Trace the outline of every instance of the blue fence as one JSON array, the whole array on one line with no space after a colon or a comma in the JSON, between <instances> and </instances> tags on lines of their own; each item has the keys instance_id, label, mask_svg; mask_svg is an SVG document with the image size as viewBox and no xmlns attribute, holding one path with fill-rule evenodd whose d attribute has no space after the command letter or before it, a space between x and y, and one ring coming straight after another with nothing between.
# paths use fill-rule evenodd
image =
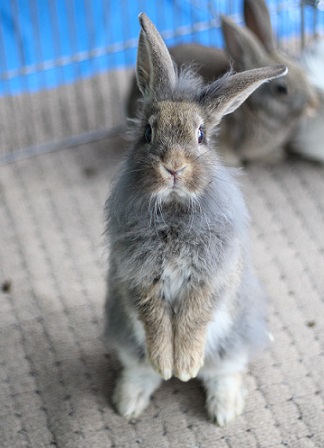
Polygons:
<instances>
[{"instance_id":1,"label":"blue fence","mask_svg":"<svg viewBox=\"0 0 324 448\"><path fill-rule=\"evenodd\" d=\"M162 0L156 1L142 0L4 0L0 4L0 96L32 92L52 88L109 70L133 65L136 58L136 50L139 27L137 18L139 11L145 11L150 17L162 33L169 46L180 42L195 41L208 45L223 46L218 20L219 14L232 14L239 21L241 16L242 0ZM299 36L301 20L300 1L288 1L268 0L273 26L280 37ZM306 32L312 32L314 24L314 9L306 6L305 11ZM323 32L324 11L319 9L316 12L316 23Z\"/></svg>"}]
</instances>

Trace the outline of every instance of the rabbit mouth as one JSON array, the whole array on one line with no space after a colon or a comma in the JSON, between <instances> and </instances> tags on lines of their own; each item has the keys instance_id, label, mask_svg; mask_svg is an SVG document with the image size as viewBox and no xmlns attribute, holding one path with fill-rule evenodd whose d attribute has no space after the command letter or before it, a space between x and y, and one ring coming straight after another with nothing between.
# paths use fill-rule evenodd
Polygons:
<instances>
[{"instance_id":1,"label":"rabbit mouth","mask_svg":"<svg viewBox=\"0 0 324 448\"><path fill-rule=\"evenodd\" d=\"M177 192L182 193L186 192L187 193L186 189L183 183L181 178L180 177L178 178L171 178L166 181L163 182L163 189L165 192L166 193Z\"/></svg>"},{"instance_id":2,"label":"rabbit mouth","mask_svg":"<svg viewBox=\"0 0 324 448\"><path fill-rule=\"evenodd\" d=\"M186 158L180 159L178 158L176 162L174 158L172 164L171 161L161 161L156 167L155 193L161 201L166 202L176 201L185 202L190 202L202 193L209 182L206 181L206 172L202 173L200 169L192 164L191 161Z\"/></svg>"}]
</instances>

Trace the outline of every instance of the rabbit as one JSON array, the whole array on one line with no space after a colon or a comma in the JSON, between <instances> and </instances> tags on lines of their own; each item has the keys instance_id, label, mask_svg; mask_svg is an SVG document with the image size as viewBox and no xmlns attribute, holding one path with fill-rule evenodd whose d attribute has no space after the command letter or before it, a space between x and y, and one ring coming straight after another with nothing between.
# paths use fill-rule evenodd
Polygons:
<instances>
[{"instance_id":1,"label":"rabbit","mask_svg":"<svg viewBox=\"0 0 324 448\"><path fill-rule=\"evenodd\" d=\"M222 17L222 29L224 37L226 50L234 65L234 69L241 71L274 64L285 64L288 68L288 75L283 78L278 78L264 85L250 96L244 104L233 114L224 119L220 128L219 147L227 160L233 164L258 160L273 162L282 160L285 156L286 148L293 136L295 128L304 115L316 107L316 95L314 89L307 79L303 70L294 60L276 48L268 9L264 0L244 0L244 17L247 28L238 26L227 17Z\"/></svg>"},{"instance_id":2,"label":"rabbit","mask_svg":"<svg viewBox=\"0 0 324 448\"><path fill-rule=\"evenodd\" d=\"M293 131L301 118L316 106L316 95L312 86L308 81L301 67L294 61L275 47L269 12L264 0L244 0L244 17L247 28L240 27L225 16L221 17L222 30L224 38L226 54L220 49L198 45L173 47L170 51L176 65L195 63L206 83L218 78L232 66L239 71L281 63L286 65L289 69L288 75L265 84L252 95L248 99L237 111L224 119L221 123L218 150L226 164L237 166L243 163L258 160L272 162L280 161L286 156L285 148L293 136ZM137 99L141 96L134 78L128 99L127 112L128 117L135 117L138 105Z\"/></svg>"},{"instance_id":3,"label":"rabbit","mask_svg":"<svg viewBox=\"0 0 324 448\"><path fill-rule=\"evenodd\" d=\"M324 162L324 92L324 39L322 38L314 43L302 54L301 63L305 70L307 78L314 88L317 95L318 106L311 115L306 116L299 122L295 132L289 149L295 153L301 155L305 158L322 163Z\"/></svg>"},{"instance_id":4,"label":"rabbit","mask_svg":"<svg viewBox=\"0 0 324 448\"><path fill-rule=\"evenodd\" d=\"M174 376L183 381L198 377L205 387L207 396L206 403L210 418L219 425L224 425L242 412L244 404L244 391L242 374L250 357L267 343L265 293L255 273L250 257L248 230L249 216L232 168L224 167L212 145L215 130L224 115L231 113L256 89L266 81L287 74L287 69L282 64L235 74L230 73L206 86L191 70L177 70L174 66L169 51L157 30L144 12L139 17L141 28L139 39L136 74L139 88L144 96L142 111L135 125L133 142L116 178L105 206L107 225L106 231L110 256L105 314L106 319L105 338L110 349L115 350L122 367L112 398L118 412L129 420L138 417L149 404L150 397L163 380L167 380Z\"/></svg>"}]
</instances>

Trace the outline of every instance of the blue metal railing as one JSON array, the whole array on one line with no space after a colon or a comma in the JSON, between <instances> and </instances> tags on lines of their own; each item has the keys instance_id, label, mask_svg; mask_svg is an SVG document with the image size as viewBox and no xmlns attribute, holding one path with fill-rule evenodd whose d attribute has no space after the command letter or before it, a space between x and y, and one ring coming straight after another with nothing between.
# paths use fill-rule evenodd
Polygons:
<instances>
[{"instance_id":1,"label":"blue metal railing","mask_svg":"<svg viewBox=\"0 0 324 448\"><path fill-rule=\"evenodd\" d=\"M223 46L218 17L220 13L233 15L238 22L241 16L242 0L162 0L155 2L148 0L11 0L0 2L0 96L32 92L56 87L109 70L133 65L136 57L137 38L139 30L137 18L138 13L143 10L149 15L163 35L169 45L193 40L208 45ZM299 37L306 33L313 32L314 27L322 33L324 28L324 1L306 0L307 5L303 9L299 0L284 1L268 0L273 26L279 38ZM304 28L301 32L301 22Z\"/></svg>"}]
</instances>

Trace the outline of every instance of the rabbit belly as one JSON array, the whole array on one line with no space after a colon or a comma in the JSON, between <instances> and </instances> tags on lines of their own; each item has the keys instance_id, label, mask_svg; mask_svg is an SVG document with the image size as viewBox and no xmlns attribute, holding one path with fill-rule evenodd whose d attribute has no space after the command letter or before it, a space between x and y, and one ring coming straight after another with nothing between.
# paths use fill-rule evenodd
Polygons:
<instances>
[{"instance_id":1,"label":"rabbit belly","mask_svg":"<svg viewBox=\"0 0 324 448\"><path fill-rule=\"evenodd\" d=\"M191 274L191 268L188 264L184 262L176 263L178 264L166 263L163 268L161 276L162 284L161 296L170 303L175 311L177 310L177 307L187 288Z\"/></svg>"}]
</instances>

